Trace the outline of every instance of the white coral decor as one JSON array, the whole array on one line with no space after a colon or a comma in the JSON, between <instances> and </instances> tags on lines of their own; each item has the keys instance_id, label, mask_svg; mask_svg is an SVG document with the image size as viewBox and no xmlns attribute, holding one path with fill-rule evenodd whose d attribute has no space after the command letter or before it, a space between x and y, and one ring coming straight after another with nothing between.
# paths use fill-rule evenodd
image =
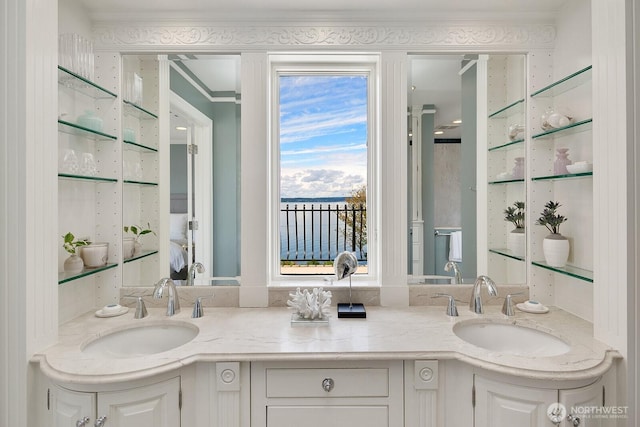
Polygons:
<instances>
[{"instance_id":1,"label":"white coral decor","mask_svg":"<svg viewBox=\"0 0 640 427\"><path fill-rule=\"evenodd\" d=\"M287 301L287 305L295 310L298 316L303 319L311 320L328 318L330 315L330 308L332 295L330 291L325 291L321 288L313 288L312 292L310 292L305 288L301 293L300 288L297 288L295 293L290 293L291 300Z\"/></svg>"}]
</instances>

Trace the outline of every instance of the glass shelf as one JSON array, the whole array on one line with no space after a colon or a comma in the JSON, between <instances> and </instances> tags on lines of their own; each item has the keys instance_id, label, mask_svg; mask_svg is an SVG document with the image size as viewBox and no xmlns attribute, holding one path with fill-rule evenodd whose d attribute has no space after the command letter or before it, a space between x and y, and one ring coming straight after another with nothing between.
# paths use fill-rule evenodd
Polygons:
<instances>
[{"instance_id":1,"label":"glass shelf","mask_svg":"<svg viewBox=\"0 0 640 427\"><path fill-rule=\"evenodd\" d=\"M87 176L71 174L62 173L58 173L58 178L79 181L93 182L102 183L115 183L119 181L114 178L107 178L95 176Z\"/></svg>"},{"instance_id":2,"label":"glass shelf","mask_svg":"<svg viewBox=\"0 0 640 427\"><path fill-rule=\"evenodd\" d=\"M491 185L501 184L520 183L524 183L524 179L510 179L508 180L503 180L489 181L488 184Z\"/></svg>"},{"instance_id":3,"label":"glass shelf","mask_svg":"<svg viewBox=\"0 0 640 427\"><path fill-rule=\"evenodd\" d=\"M587 67L561 79L533 93L530 97L553 97L575 88L591 80L592 76L592 67L591 65Z\"/></svg>"},{"instance_id":4,"label":"glass shelf","mask_svg":"<svg viewBox=\"0 0 640 427\"><path fill-rule=\"evenodd\" d=\"M534 265L548 270L582 280L593 283L593 271L591 271L568 265L564 267L555 267L549 266L546 262L542 261L532 261L532 265Z\"/></svg>"},{"instance_id":5,"label":"glass shelf","mask_svg":"<svg viewBox=\"0 0 640 427\"><path fill-rule=\"evenodd\" d=\"M132 141L124 140L124 149L129 150L141 152L158 152L158 149L140 144Z\"/></svg>"},{"instance_id":6,"label":"glass shelf","mask_svg":"<svg viewBox=\"0 0 640 427\"><path fill-rule=\"evenodd\" d=\"M158 253L158 250L144 250L139 253L139 254L135 255L131 258L126 259L125 258L124 263L128 263L142 259L153 255Z\"/></svg>"},{"instance_id":7,"label":"glass shelf","mask_svg":"<svg viewBox=\"0 0 640 427\"><path fill-rule=\"evenodd\" d=\"M532 181L558 180L590 177L594 174L590 171L586 172L571 174L567 174L547 176L535 177L532 178Z\"/></svg>"},{"instance_id":8,"label":"glass shelf","mask_svg":"<svg viewBox=\"0 0 640 427\"><path fill-rule=\"evenodd\" d=\"M133 180L124 180L124 183L127 184L131 184L147 186L156 186L159 184L154 182L149 182Z\"/></svg>"},{"instance_id":9,"label":"glass shelf","mask_svg":"<svg viewBox=\"0 0 640 427\"><path fill-rule=\"evenodd\" d=\"M65 283L85 277L96 274L115 267L119 264L115 263L109 263L104 266L96 268L84 268L81 272L77 273L68 273L66 272L58 273L58 285Z\"/></svg>"},{"instance_id":10,"label":"glass shelf","mask_svg":"<svg viewBox=\"0 0 640 427\"><path fill-rule=\"evenodd\" d=\"M493 151L502 150L509 150L511 149L522 148L524 141L524 139L518 139L516 140L510 141L507 143L492 147L488 149L489 152Z\"/></svg>"},{"instance_id":11,"label":"glass shelf","mask_svg":"<svg viewBox=\"0 0 640 427\"><path fill-rule=\"evenodd\" d=\"M520 261L524 261L525 260L523 256L519 256L514 254L511 250L504 248L491 248L490 247L489 252L496 254L516 260Z\"/></svg>"},{"instance_id":12,"label":"glass shelf","mask_svg":"<svg viewBox=\"0 0 640 427\"><path fill-rule=\"evenodd\" d=\"M493 113L488 116L489 119L500 118L505 118L512 115L524 112L524 98L514 102Z\"/></svg>"},{"instance_id":13,"label":"glass shelf","mask_svg":"<svg viewBox=\"0 0 640 427\"><path fill-rule=\"evenodd\" d=\"M98 131L93 130L73 123L62 120L58 120L58 129L59 131L73 135L77 135L93 139L96 141L110 141L118 139L116 136L105 133Z\"/></svg>"},{"instance_id":14,"label":"glass shelf","mask_svg":"<svg viewBox=\"0 0 640 427\"><path fill-rule=\"evenodd\" d=\"M129 101L124 100L124 113L128 115L136 117L140 119L144 119L148 120L157 119L158 117L156 114L152 113L144 108Z\"/></svg>"},{"instance_id":15,"label":"glass shelf","mask_svg":"<svg viewBox=\"0 0 640 427\"><path fill-rule=\"evenodd\" d=\"M58 83L97 100L100 99L113 99L118 98L116 94L77 74L58 65Z\"/></svg>"},{"instance_id":16,"label":"glass shelf","mask_svg":"<svg viewBox=\"0 0 640 427\"><path fill-rule=\"evenodd\" d=\"M577 133L582 132L588 131L592 129L592 119L587 119L578 122L572 123L564 127L549 130L532 136L532 139L536 139L540 140L547 139L551 139L557 136L566 136ZM562 133L561 135L557 135L558 133Z\"/></svg>"}]
</instances>

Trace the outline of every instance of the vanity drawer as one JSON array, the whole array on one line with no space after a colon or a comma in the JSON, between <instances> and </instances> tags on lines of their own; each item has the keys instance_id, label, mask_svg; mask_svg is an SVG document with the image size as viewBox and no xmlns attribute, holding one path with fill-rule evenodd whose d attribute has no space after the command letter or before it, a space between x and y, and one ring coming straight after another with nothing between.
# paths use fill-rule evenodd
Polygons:
<instances>
[{"instance_id":1,"label":"vanity drawer","mask_svg":"<svg viewBox=\"0 0 640 427\"><path fill-rule=\"evenodd\" d=\"M297 398L334 397L389 397L389 370L385 368L267 368L266 373L266 398L280 398L293 397Z\"/></svg>"}]
</instances>

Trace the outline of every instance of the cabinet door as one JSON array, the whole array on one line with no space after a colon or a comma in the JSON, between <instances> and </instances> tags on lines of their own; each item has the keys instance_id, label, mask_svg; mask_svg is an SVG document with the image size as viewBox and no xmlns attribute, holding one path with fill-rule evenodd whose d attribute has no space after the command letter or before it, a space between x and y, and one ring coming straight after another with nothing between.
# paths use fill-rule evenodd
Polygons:
<instances>
[{"instance_id":1,"label":"cabinet door","mask_svg":"<svg viewBox=\"0 0 640 427\"><path fill-rule=\"evenodd\" d=\"M301 426L310 427L349 427L356 426L379 427L389 427L389 411L387 406L344 405L346 406L271 406L267 408L267 427L297 427Z\"/></svg>"},{"instance_id":2,"label":"cabinet door","mask_svg":"<svg viewBox=\"0 0 640 427\"><path fill-rule=\"evenodd\" d=\"M546 414L549 405L556 402L558 394L556 389L540 389L513 385L490 380L476 375L475 380L475 427L549 427L551 423Z\"/></svg>"},{"instance_id":3,"label":"cabinet door","mask_svg":"<svg viewBox=\"0 0 640 427\"><path fill-rule=\"evenodd\" d=\"M143 426L166 427L175 427L180 425L180 409L179 405L180 379L177 377L163 382L147 386L122 391L108 392L102 392L98 394L98 406L97 417L106 416L107 422L108 427L138 427Z\"/></svg>"},{"instance_id":4,"label":"cabinet door","mask_svg":"<svg viewBox=\"0 0 640 427\"><path fill-rule=\"evenodd\" d=\"M51 396L50 426L55 427L63 427L76 426L82 419L86 417L93 421L96 404L96 393L88 393L71 391L57 386L50 388ZM88 422L87 425L92 425Z\"/></svg>"},{"instance_id":5,"label":"cabinet door","mask_svg":"<svg viewBox=\"0 0 640 427\"><path fill-rule=\"evenodd\" d=\"M603 399L603 381L601 380L588 386L576 389L562 390L559 391L559 401L565 406L567 413L571 418L564 421L560 426L599 427L605 425L606 416L602 416L601 414L593 413L592 408L600 408L604 406Z\"/></svg>"}]
</instances>

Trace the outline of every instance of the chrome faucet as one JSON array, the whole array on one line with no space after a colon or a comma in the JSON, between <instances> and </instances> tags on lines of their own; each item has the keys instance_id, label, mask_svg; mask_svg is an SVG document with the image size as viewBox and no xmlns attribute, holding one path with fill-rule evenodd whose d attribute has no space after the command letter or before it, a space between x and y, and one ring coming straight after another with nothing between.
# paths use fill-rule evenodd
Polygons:
<instances>
[{"instance_id":1,"label":"chrome faucet","mask_svg":"<svg viewBox=\"0 0 640 427\"><path fill-rule=\"evenodd\" d=\"M487 276L482 275L477 278L473 287L472 294L469 307L471 311L477 314L483 314L483 308L481 296L481 290L483 283L487 288L488 294L492 296L497 296L497 289L496 285L492 279Z\"/></svg>"},{"instance_id":2,"label":"chrome faucet","mask_svg":"<svg viewBox=\"0 0 640 427\"><path fill-rule=\"evenodd\" d=\"M189 268L187 276L187 281L186 286L193 286L196 275L196 271L201 274L204 273L205 269L203 265L199 262L194 262Z\"/></svg>"},{"instance_id":3,"label":"chrome faucet","mask_svg":"<svg viewBox=\"0 0 640 427\"><path fill-rule=\"evenodd\" d=\"M161 299L163 297L164 289L167 288L168 290L168 300L166 316L171 316L179 312L180 312L180 308L179 299L178 293L174 283L170 278L163 278L155 284L155 286L153 294L153 298L157 299Z\"/></svg>"},{"instance_id":4,"label":"chrome faucet","mask_svg":"<svg viewBox=\"0 0 640 427\"><path fill-rule=\"evenodd\" d=\"M453 267L454 275L455 275L454 284L462 284L462 278L461 273L458 266L456 262L452 261L448 261L444 267L444 271L449 272Z\"/></svg>"}]
</instances>

